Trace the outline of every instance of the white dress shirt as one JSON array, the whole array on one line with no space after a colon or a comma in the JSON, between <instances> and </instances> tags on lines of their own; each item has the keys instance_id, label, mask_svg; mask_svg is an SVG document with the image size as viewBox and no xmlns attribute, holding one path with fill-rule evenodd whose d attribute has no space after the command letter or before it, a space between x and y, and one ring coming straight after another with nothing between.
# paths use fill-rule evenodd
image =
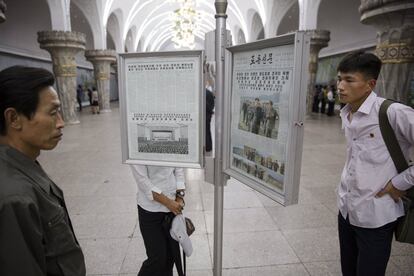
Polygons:
<instances>
[{"instance_id":1,"label":"white dress shirt","mask_svg":"<svg viewBox=\"0 0 414 276\"><path fill-rule=\"evenodd\" d=\"M380 198L374 197L390 180L396 189L405 190L413 186L414 182L414 165L398 174L381 134L378 117L381 103L386 99L378 97L375 93L371 93L355 114L350 114L350 106L346 105L341 111L342 127L345 131L347 143L347 159L342 174L338 190L338 206L343 218L349 216L349 220L352 225L367 228L376 228L394 221L405 214L401 200L397 203L387 194ZM409 150L414 144L414 110L410 107L395 102L388 108L387 113L390 123L393 128L402 150L407 160L409 160ZM352 116L351 122L348 115Z\"/></svg>"},{"instance_id":2,"label":"white dress shirt","mask_svg":"<svg viewBox=\"0 0 414 276\"><path fill-rule=\"evenodd\" d=\"M329 90L327 94L327 98L329 102L333 102L334 100L334 95L332 90Z\"/></svg>"},{"instance_id":3,"label":"white dress shirt","mask_svg":"<svg viewBox=\"0 0 414 276\"><path fill-rule=\"evenodd\" d=\"M174 201L176 197L176 190L185 190L185 183L184 172L182 168L136 165L131 165L132 172L138 187L137 198L137 204L144 209L151 212L170 212L169 209L160 203L154 200L152 192L161 193Z\"/></svg>"}]
</instances>

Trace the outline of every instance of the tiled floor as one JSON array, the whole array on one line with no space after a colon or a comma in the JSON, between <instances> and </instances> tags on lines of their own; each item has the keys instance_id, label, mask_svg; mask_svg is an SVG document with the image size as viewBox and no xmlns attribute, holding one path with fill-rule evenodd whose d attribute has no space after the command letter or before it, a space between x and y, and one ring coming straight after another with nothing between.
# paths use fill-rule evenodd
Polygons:
<instances>
[{"instance_id":1,"label":"tiled floor","mask_svg":"<svg viewBox=\"0 0 414 276\"><path fill-rule=\"evenodd\" d=\"M341 131L339 117L331 118L321 115L309 117L306 121L300 190L298 205L283 207L235 180L230 180L225 188L224 209L223 274L229 276L259 275L263 276L286 275L340 275L338 240L336 221L337 210L335 199L335 190L344 161L345 141ZM74 227L84 251L89 275L135 275L145 257L145 251L137 223L137 214L135 198L136 187L128 166L121 164L119 109L115 104L112 112L93 116L86 107L80 116L82 124L65 127L63 141L54 151L42 153L40 160L46 170L64 191ZM193 219L197 230L191 238L195 249L193 255L187 259L189 276L212 276L213 238L213 220L214 189L212 185L203 181L203 170L187 170L186 175L187 179L186 214ZM414 275L414 246L394 243L387 275Z\"/></svg>"}]
</instances>

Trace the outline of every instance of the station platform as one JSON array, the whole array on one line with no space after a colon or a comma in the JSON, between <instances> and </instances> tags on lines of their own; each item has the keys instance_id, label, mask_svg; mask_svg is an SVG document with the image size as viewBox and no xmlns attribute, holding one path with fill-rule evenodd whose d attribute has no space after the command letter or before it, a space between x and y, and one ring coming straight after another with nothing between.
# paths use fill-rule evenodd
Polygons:
<instances>
[{"instance_id":1,"label":"station platform","mask_svg":"<svg viewBox=\"0 0 414 276\"><path fill-rule=\"evenodd\" d=\"M339 248L337 225L336 189L345 160L345 141L339 116L331 117L321 114L316 114L306 118L299 198L299 205L284 207L235 180L231 179L225 187L224 207L223 276L324 275L340 275ZM88 106L79 114L81 124L65 126L63 138L55 150L42 152L39 161L54 181L63 189L75 231L85 254L88 275L136 275L142 263L146 258L144 245L137 222L136 185L128 165L122 164L121 157L120 120L118 104L112 105L112 112L92 115ZM194 249L193 255L187 259L187 276L213 276L213 224L214 186L204 180L203 170L186 169L187 194L184 214L193 220L197 231L191 236ZM414 275L414 246L394 242L386 275Z\"/></svg>"}]
</instances>

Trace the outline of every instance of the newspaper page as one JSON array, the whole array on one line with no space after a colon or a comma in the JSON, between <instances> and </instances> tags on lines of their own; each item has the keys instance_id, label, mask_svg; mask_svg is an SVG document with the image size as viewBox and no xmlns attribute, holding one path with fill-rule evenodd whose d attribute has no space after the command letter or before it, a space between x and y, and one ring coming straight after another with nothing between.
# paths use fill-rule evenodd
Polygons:
<instances>
[{"instance_id":1,"label":"newspaper page","mask_svg":"<svg viewBox=\"0 0 414 276\"><path fill-rule=\"evenodd\" d=\"M163 57L140 57L127 59L125 63L126 83L126 99L127 129L129 158L133 159L157 161L178 162L198 163L200 152L200 96L200 57Z\"/></svg>"},{"instance_id":2,"label":"newspaper page","mask_svg":"<svg viewBox=\"0 0 414 276\"><path fill-rule=\"evenodd\" d=\"M280 193L284 193L284 178L287 152L288 122L290 94L293 88L294 44L263 49L234 53L233 57L232 88L231 134L230 138L231 150L231 168L248 177Z\"/></svg>"}]
</instances>

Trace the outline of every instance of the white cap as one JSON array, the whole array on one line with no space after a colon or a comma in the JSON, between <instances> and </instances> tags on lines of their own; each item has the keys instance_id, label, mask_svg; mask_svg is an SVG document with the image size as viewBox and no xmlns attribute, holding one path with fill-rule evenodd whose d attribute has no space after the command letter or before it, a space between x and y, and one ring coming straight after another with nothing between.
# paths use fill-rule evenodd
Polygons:
<instances>
[{"instance_id":1,"label":"white cap","mask_svg":"<svg viewBox=\"0 0 414 276\"><path fill-rule=\"evenodd\" d=\"M184 251L186 256L190 256L192 254L193 250L192 244L186 230L186 225L184 216L181 214L176 216L175 216L172 222L171 228L170 230L170 234L173 239L179 242Z\"/></svg>"}]
</instances>

